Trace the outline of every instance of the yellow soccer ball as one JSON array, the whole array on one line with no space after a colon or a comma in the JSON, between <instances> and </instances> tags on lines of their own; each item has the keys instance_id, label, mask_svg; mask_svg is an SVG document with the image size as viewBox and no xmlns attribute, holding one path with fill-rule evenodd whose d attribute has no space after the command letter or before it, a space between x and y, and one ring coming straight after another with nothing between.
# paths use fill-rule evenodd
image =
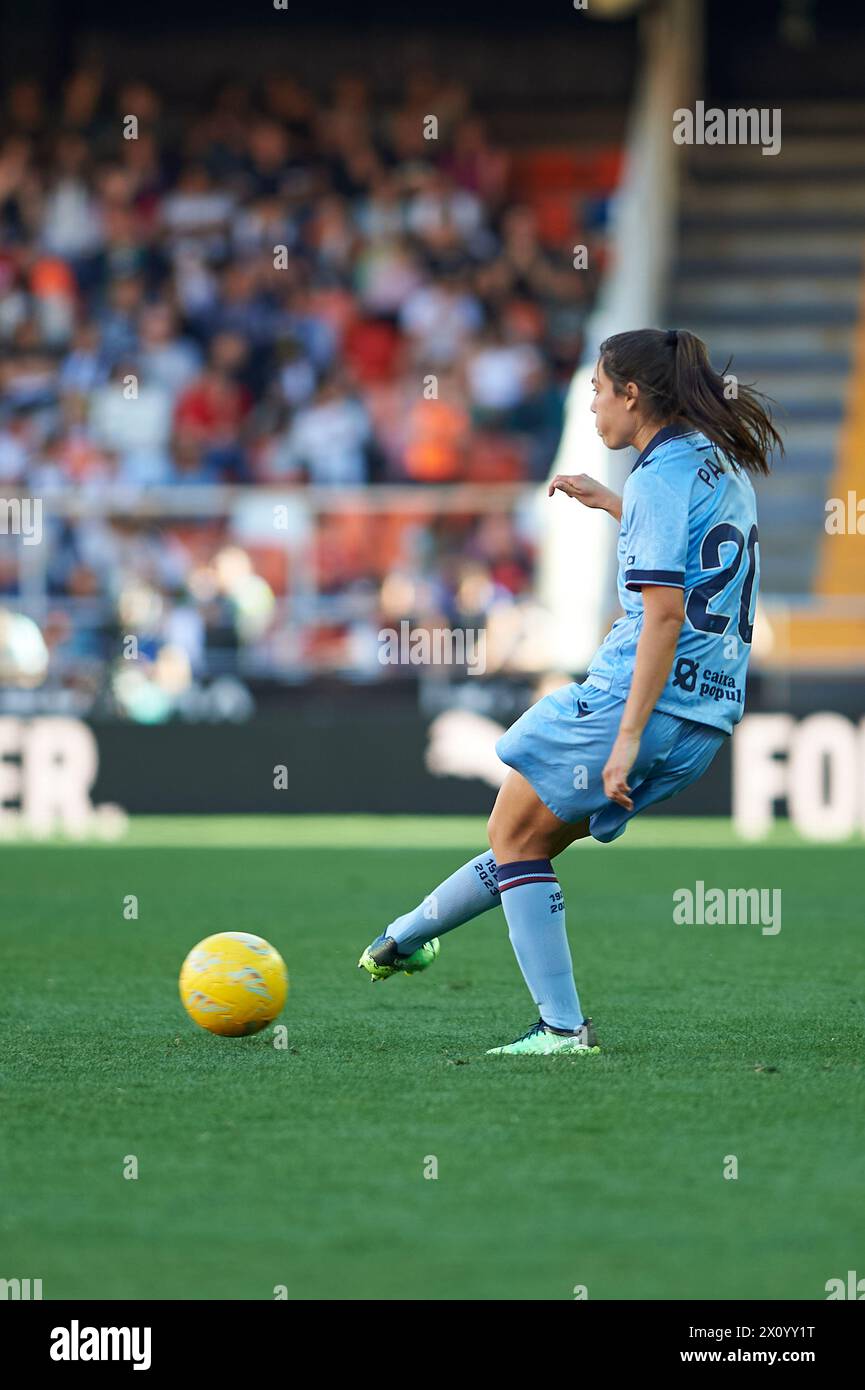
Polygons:
<instances>
[{"instance_id":1,"label":"yellow soccer ball","mask_svg":"<svg viewBox=\"0 0 865 1390\"><path fill-rule=\"evenodd\" d=\"M221 1036L240 1036L256 1033L272 1022L280 1013L285 1003L289 982L286 967L279 953L263 938L249 933L232 931L213 935L203 940L190 951L182 966L179 983L181 1000L189 1016L200 1026Z\"/></svg>"}]
</instances>

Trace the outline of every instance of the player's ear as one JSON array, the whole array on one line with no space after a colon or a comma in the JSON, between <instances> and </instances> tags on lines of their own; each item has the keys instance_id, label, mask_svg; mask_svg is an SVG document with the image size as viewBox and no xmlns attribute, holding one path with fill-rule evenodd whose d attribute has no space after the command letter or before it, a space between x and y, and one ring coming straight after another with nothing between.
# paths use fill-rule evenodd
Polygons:
<instances>
[{"instance_id":1,"label":"player's ear","mask_svg":"<svg viewBox=\"0 0 865 1390\"><path fill-rule=\"evenodd\" d=\"M637 384L633 382L627 382L625 389L625 398L626 409L632 410L637 406L639 398L639 388Z\"/></svg>"}]
</instances>

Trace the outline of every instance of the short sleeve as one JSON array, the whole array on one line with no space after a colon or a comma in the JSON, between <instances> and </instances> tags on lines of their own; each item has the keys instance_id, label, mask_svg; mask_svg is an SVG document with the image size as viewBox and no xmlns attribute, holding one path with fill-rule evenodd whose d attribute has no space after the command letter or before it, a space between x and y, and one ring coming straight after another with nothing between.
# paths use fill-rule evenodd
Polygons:
<instances>
[{"instance_id":1,"label":"short sleeve","mask_svg":"<svg viewBox=\"0 0 865 1390\"><path fill-rule=\"evenodd\" d=\"M626 546L623 566L625 587L630 590L640 590L644 584L684 588L689 534L689 511L688 490L671 485L657 471L639 470L629 479L623 519L626 529Z\"/></svg>"}]
</instances>

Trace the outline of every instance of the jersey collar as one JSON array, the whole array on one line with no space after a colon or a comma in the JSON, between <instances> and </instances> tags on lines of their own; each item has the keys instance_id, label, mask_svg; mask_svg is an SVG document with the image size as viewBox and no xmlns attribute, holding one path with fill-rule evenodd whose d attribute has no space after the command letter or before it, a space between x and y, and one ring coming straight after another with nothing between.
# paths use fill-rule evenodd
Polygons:
<instances>
[{"instance_id":1,"label":"jersey collar","mask_svg":"<svg viewBox=\"0 0 865 1390\"><path fill-rule=\"evenodd\" d=\"M666 426L657 431L639 455L631 470L633 472L647 462L649 457L657 447L672 438L695 432L693 428L683 423L679 423Z\"/></svg>"}]
</instances>

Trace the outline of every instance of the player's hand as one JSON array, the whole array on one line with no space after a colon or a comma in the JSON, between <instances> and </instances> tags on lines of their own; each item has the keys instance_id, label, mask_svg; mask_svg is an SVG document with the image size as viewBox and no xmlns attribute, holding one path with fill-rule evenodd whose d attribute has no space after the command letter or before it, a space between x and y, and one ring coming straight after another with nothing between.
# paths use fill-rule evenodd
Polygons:
<instances>
[{"instance_id":1,"label":"player's hand","mask_svg":"<svg viewBox=\"0 0 865 1390\"><path fill-rule=\"evenodd\" d=\"M559 474L552 479L548 487L548 494L551 498L557 490L578 501L588 508L605 510L616 516L621 514L620 509L621 499L607 487L588 475L563 475Z\"/></svg>"},{"instance_id":2,"label":"player's hand","mask_svg":"<svg viewBox=\"0 0 865 1390\"><path fill-rule=\"evenodd\" d=\"M631 788L628 782L628 775L636 759L640 743L639 735L618 734L603 772L603 781L605 796L631 812L634 808L630 794Z\"/></svg>"}]
</instances>

